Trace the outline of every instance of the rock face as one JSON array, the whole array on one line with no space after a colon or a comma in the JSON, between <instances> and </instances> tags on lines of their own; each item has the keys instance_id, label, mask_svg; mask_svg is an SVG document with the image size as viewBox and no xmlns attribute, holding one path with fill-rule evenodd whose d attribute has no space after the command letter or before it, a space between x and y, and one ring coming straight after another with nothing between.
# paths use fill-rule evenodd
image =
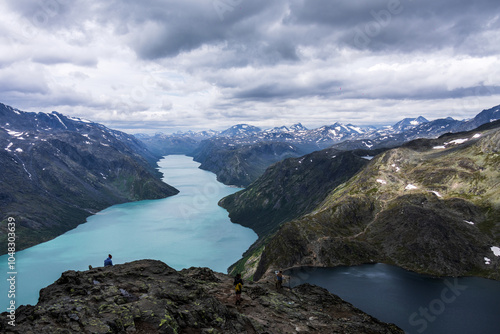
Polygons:
<instances>
[{"instance_id":1,"label":"rock face","mask_svg":"<svg viewBox=\"0 0 500 334\"><path fill-rule=\"evenodd\" d=\"M348 180L357 172L368 163L370 158L384 150L370 151L366 150L348 151L341 151L331 148L312 153L299 158L290 158L275 164L268 168L262 176L245 189L222 199L218 204L228 211L232 221L252 229L258 234L259 238L244 255L233 267L236 271L241 270L245 267L244 273L245 277L250 277L254 273L256 263L254 253L261 250L268 237L277 231L282 223L295 219L310 212L318 206L335 187Z\"/></svg>"},{"instance_id":2,"label":"rock face","mask_svg":"<svg viewBox=\"0 0 500 334\"><path fill-rule=\"evenodd\" d=\"M53 284L41 290L38 304L34 306L22 306L17 309L15 328L7 324L7 313L1 314L0 331L4 333L40 334L47 333L233 333L356 333L405 333L394 325L383 323L355 308L350 304L321 288L307 284L288 290L276 291L272 282L246 282L243 289L242 303L236 307L234 300L233 279L226 275L214 272L206 268L192 268L178 272L159 261L143 260L104 268L96 268L83 272L67 271Z\"/></svg>"},{"instance_id":3,"label":"rock face","mask_svg":"<svg viewBox=\"0 0 500 334\"><path fill-rule=\"evenodd\" d=\"M213 172L217 175L217 180L225 184L239 186L243 187L248 185L259 177L272 164L287 158L300 156L301 154L295 146L286 143L274 142L263 142L255 144L232 144L231 139L223 138L203 141L200 145L193 153L194 160L201 163L200 168L206 170Z\"/></svg>"},{"instance_id":4,"label":"rock face","mask_svg":"<svg viewBox=\"0 0 500 334\"><path fill-rule=\"evenodd\" d=\"M231 220L254 230L261 238L276 231L281 223L297 218L311 211L321 203L332 189L349 179L370 161L368 159L384 150L372 151L365 150L349 151L341 151L334 149L325 149L297 158L290 158L275 164L268 168L262 176L245 189L222 199L218 204L228 210Z\"/></svg>"},{"instance_id":5,"label":"rock face","mask_svg":"<svg viewBox=\"0 0 500 334\"><path fill-rule=\"evenodd\" d=\"M354 265L376 262L394 264L408 270L439 276L475 275L499 280L500 257L496 256L495 247L500 247L500 189L498 185L500 178L500 122L496 121L470 132L447 135L437 139L417 140L380 154L348 181L333 189L320 205L301 217L284 223L276 233L266 237L264 245L251 251L237 269L254 275L254 279L259 279L273 267ZM279 188L275 190L268 189L268 198L284 192ZM262 204L249 202L257 214L262 208ZM252 218L252 208L247 206L247 213Z\"/></svg>"},{"instance_id":6,"label":"rock face","mask_svg":"<svg viewBox=\"0 0 500 334\"><path fill-rule=\"evenodd\" d=\"M100 124L78 119L73 119L54 112L49 114L25 112L0 104L0 168L2 172L0 176L0 244L7 240L6 222L9 216L16 219L17 250L20 250L51 239L85 222L86 218L96 212L115 204L146 199L157 199L176 194L177 190L161 181L161 174L155 168L157 158L142 143L133 137L122 132L111 130ZM1 248L0 253L6 252L7 248Z\"/></svg>"}]
</instances>

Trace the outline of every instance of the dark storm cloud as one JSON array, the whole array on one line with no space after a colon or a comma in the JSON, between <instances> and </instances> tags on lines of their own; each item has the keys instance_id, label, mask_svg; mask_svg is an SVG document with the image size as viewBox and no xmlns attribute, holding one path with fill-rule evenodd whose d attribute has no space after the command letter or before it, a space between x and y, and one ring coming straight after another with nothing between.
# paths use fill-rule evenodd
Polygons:
<instances>
[{"instance_id":1,"label":"dark storm cloud","mask_svg":"<svg viewBox=\"0 0 500 334\"><path fill-rule=\"evenodd\" d=\"M8 7L19 15L19 20L23 22L23 31L18 32L27 39L36 38L39 32L38 30L51 31L62 29L71 29L75 27L82 27L84 23L96 8L96 5L88 1L82 0L18 0L5 2Z\"/></svg>"},{"instance_id":2,"label":"dark storm cloud","mask_svg":"<svg viewBox=\"0 0 500 334\"><path fill-rule=\"evenodd\" d=\"M491 97L488 102L500 95L498 76L500 45L500 5L498 0L467 1L463 0L364 0L360 1L304 0L112 0L106 1L74 0L19 0L2 3L10 22L0 22L2 48L10 53L0 54L0 77L7 80L0 88L5 100L18 101L43 106L70 106L64 110L102 109L101 119L123 122L143 121L147 112L152 122L164 114L176 125L207 122L219 118L262 121L281 115L280 121L288 116L288 108L296 113L295 118L301 122L300 113L315 110L316 114L302 117L318 118L337 115L347 118L350 109L356 121L376 109L382 117L386 117L389 106L400 104L405 108L427 107L426 101L434 103L436 112L447 109L447 100ZM159 84L151 85L145 78L151 77Z\"/></svg>"},{"instance_id":3,"label":"dark storm cloud","mask_svg":"<svg viewBox=\"0 0 500 334\"><path fill-rule=\"evenodd\" d=\"M209 60L213 73L222 68L250 66L254 67L269 66L291 62L304 67L304 72L310 69L308 62L301 57L297 50L306 46L318 50L327 47L368 50L372 52L396 55L452 48L458 54L481 54L482 50L472 47L475 41L486 31L498 29L500 22L497 15L498 3L494 1L441 1L381 0L357 2L317 0L309 1L235 1L239 5L226 12L222 20L211 2L181 2L167 1L158 6L156 2L128 3L126 7L115 3L108 7L114 9L115 20L124 20L135 32L128 33L130 45L142 59L170 58L207 46L220 47L222 56ZM307 86L290 84L291 78L281 75L279 79L265 82L245 82L245 77L233 83L240 88L226 91L229 97L241 99L269 100L310 96L337 97L332 91L343 84L338 80L322 79ZM426 87L421 90L402 92L389 91L376 96L380 98L430 98L453 97L464 93L467 89L451 91L444 87L436 89ZM204 77L205 73L196 63L192 68L189 64L187 69ZM485 55L489 54L489 50L483 50ZM361 97L360 93L351 97Z\"/></svg>"},{"instance_id":4,"label":"dark storm cloud","mask_svg":"<svg viewBox=\"0 0 500 334\"><path fill-rule=\"evenodd\" d=\"M42 29L59 29L63 26L82 26L86 16L91 16L103 25L112 24L117 35L123 37L138 56L146 60L174 57L208 45L224 45L225 49L235 51L231 63L240 66L278 63L282 61L298 61L297 48L301 46L320 47L325 44L377 51L404 52L451 47L462 53L475 53L481 51L468 49L483 31L500 29L500 19L497 14L500 8L498 1L486 0L473 1L453 0L436 1L428 0L382 0L360 1L302 0L291 1L279 0L275 1L223 0L199 1L192 0L180 1L169 0L163 1L111 1L95 4L85 1L51 0L47 1L29 0L19 0L8 4Z\"/></svg>"},{"instance_id":5,"label":"dark storm cloud","mask_svg":"<svg viewBox=\"0 0 500 334\"><path fill-rule=\"evenodd\" d=\"M301 86L290 82L287 85L282 82L268 83L263 83L255 87L249 87L248 89L242 90L234 94L234 98L238 99L247 100L288 99L293 99L305 97L318 96L316 97L330 98L335 96L339 96L339 89L342 85L341 82L333 80L334 81L324 81L318 82L314 85Z\"/></svg>"},{"instance_id":6,"label":"dark storm cloud","mask_svg":"<svg viewBox=\"0 0 500 334\"><path fill-rule=\"evenodd\" d=\"M409 91L397 92L398 91L387 92L382 96L386 99L399 100L409 99L414 100L431 100L454 99L473 97L477 98L500 95L500 86L472 86L470 87L464 87L450 90L445 87L424 87L408 92ZM381 94L368 94L363 97L365 98L370 99L380 99ZM346 97L361 97L357 94L351 94L347 92Z\"/></svg>"},{"instance_id":7,"label":"dark storm cloud","mask_svg":"<svg viewBox=\"0 0 500 334\"><path fill-rule=\"evenodd\" d=\"M148 59L156 59L166 57L173 57L183 52L188 52L204 45L213 45L229 41L235 48L240 44L246 44L256 38L255 34L260 35L259 26L267 22L260 22L262 17L260 13L274 6L261 0L255 1L232 1L239 4L235 8L229 7L221 13L216 6L219 1L197 1L143 1L139 2L133 1L115 1L108 3L102 13L109 13L111 21L118 27L122 27L117 31L128 32L129 42L132 47L141 58ZM127 25L127 29L122 28Z\"/></svg>"},{"instance_id":8,"label":"dark storm cloud","mask_svg":"<svg viewBox=\"0 0 500 334\"><path fill-rule=\"evenodd\" d=\"M301 24L315 29L322 30L325 36L332 36L331 31L339 32L338 42L350 47L380 51L390 50L408 52L419 50L453 47L465 53L474 52L460 46L468 44L468 39L487 30L497 30L500 26L500 21L498 14L500 7L498 1L486 0L475 1L451 0L440 1L424 0L415 1L409 0L379 0L359 2L333 2L326 0L306 0L293 2L288 20L292 24Z\"/></svg>"}]
</instances>

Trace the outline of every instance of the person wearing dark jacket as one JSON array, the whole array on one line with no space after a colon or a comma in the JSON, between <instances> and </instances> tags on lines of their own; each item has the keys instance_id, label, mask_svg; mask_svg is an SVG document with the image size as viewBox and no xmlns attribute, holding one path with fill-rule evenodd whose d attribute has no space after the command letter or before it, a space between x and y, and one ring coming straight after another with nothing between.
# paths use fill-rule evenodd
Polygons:
<instances>
[{"instance_id":1,"label":"person wearing dark jacket","mask_svg":"<svg viewBox=\"0 0 500 334\"><path fill-rule=\"evenodd\" d=\"M283 274L281 270L276 274L276 288L278 291L282 289L283 278Z\"/></svg>"},{"instance_id":2,"label":"person wearing dark jacket","mask_svg":"<svg viewBox=\"0 0 500 334\"><path fill-rule=\"evenodd\" d=\"M111 266L113 265L112 260L112 255L110 254L108 254L108 258L104 260L104 264L105 268L107 266Z\"/></svg>"},{"instance_id":3,"label":"person wearing dark jacket","mask_svg":"<svg viewBox=\"0 0 500 334\"><path fill-rule=\"evenodd\" d=\"M238 305L241 303L241 293L242 291L243 281L241 277L241 274L237 274L234 280L235 292L235 304Z\"/></svg>"}]
</instances>

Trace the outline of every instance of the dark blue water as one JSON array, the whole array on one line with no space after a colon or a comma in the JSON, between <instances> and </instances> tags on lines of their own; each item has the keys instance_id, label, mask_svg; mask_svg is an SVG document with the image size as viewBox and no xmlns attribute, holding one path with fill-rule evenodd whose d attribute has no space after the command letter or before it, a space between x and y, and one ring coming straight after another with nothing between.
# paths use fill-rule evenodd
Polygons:
<instances>
[{"instance_id":1,"label":"dark blue water","mask_svg":"<svg viewBox=\"0 0 500 334\"><path fill-rule=\"evenodd\" d=\"M291 270L285 274L291 275L290 283L292 287L302 283L314 284L325 288L367 313L385 322L394 323L409 333L442 334L500 334L500 282L496 281L473 277L461 278L434 278L406 271L393 266L381 264L350 267L324 268L301 268Z\"/></svg>"}]
</instances>

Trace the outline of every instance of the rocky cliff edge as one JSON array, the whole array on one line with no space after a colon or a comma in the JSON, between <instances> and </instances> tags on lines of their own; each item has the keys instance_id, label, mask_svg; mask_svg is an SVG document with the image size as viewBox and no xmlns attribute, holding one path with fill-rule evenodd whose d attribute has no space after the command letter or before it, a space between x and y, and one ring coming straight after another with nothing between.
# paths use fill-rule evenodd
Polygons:
<instances>
[{"instance_id":1,"label":"rocky cliff edge","mask_svg":"<svg viewBox=\"0 0 500 334\"><path fill-rule=\"evenodd\" d=\"M41 290L39 301L35 306L22 306L17 309L15 327L8 324L7 312L1 315L0 332L5 333L116 333L405 333L394 325L380 322L322 288L306 284L295 288L276 291L272 282L245 282L241 305L235 306L233 280L230 276L212 271L206 268L193 268L177 271L157 260L142 260L104 268L95 268L84 272L67 271L53 284Z\"/></svg>"}]
</instances>

